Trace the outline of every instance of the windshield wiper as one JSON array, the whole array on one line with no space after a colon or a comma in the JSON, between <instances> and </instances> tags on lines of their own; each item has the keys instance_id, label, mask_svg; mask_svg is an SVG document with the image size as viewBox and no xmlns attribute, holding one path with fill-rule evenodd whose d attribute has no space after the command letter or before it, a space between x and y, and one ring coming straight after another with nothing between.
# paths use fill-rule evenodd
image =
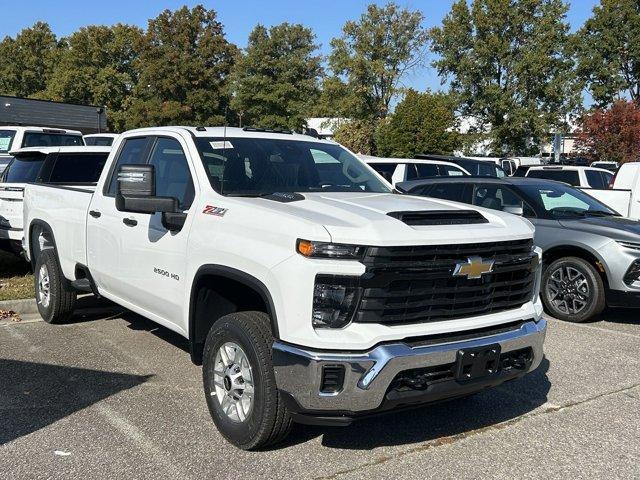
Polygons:
<instances>
[{"instance_id":1,"label":"windshield wiper","mask_svg":"<svg viewBox=\"0 0 640 480\"><path fill-rule=\"evenodd\" d=\"M232 197L236 197L255 198L259 198L272 195L277 192L266 192L262 193L242 193L224 194L225 196Z\"/></svg>"}]
</instances>

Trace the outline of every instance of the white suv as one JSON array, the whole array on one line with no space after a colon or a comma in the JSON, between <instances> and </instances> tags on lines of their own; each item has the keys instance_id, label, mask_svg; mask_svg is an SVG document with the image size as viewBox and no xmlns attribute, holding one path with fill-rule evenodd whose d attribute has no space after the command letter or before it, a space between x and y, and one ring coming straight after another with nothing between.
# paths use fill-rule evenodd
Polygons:
<instances>
[{"instance_id":1,"label":"white suv","mask_svg":"<svg viewBox=\"0 0 640 480\"><path fill-rule=\"evenodd\" d=\"M533 178L539 178L560 181L576 187L598 189L608 189L614 175L612 172L604 169L580 166L530 166L525 176Z\"/></svg>"}]
</instances>

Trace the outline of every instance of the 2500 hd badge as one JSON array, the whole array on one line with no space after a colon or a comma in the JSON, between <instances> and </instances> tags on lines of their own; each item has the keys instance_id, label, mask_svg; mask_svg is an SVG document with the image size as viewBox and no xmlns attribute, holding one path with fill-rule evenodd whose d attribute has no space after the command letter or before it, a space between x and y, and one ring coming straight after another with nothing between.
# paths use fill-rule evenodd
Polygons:
<instances>
[{"instance_id":1,"label":"2500 hd badge","mask_svg":"<svg viewBox=\"0 0 640 480\"><path fill-rule=\"evenodd\" d=\"M180 279L178 275L156 267L154 267L154 273L164 276L168 277L177 281L181 280Z\"/></svg>"}]
</instances>

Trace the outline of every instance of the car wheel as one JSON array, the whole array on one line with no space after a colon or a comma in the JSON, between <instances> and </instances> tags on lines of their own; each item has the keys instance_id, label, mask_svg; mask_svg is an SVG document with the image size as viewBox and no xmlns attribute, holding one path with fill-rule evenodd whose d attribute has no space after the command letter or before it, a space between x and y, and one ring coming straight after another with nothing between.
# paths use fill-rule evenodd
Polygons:
<instances>
[{"instance_id":1,"label":"car wheel","mask_svg":"<svg viewBox=\"0 0 640 480\"><path fill-rule=\"evenodd\" d=\"M292 420L276 386L272 360L272 348L273 338L268 315L261 312L239 312L227 315L218 320L211 329L206 339L203 357L203 381L206 398L211 415L218 429L227 440L241 449L250 450L262 448L280 442L290 431Z\"/></svg>"},{"instance_id":2,"label":"car wheel","mask_svg":"<svg viewBox=\"0 0 640 480\"><path fill-rule=\"evenodd\" d=\"M45 322L53 324L63 323L69 319L73 313L75 305L77 294L63 275L54 249L45 249L39 255L36 262L34 278L35 294L38 311Z\"/></svg>"},{"instance_id":3,"label":"car wheel","mask_svg":"<svg viewBox=\"0 0 640 480\"><path fill-rule=\"evenodd\" d=\"M593 265L583 259L576 257L565 257L554 261L544 271L542 282L542 299L547 313L559 319L571 322L584 322L601 313L605 306L605 291L603 282L601 277Z\"/></svg>"}]
</instances>

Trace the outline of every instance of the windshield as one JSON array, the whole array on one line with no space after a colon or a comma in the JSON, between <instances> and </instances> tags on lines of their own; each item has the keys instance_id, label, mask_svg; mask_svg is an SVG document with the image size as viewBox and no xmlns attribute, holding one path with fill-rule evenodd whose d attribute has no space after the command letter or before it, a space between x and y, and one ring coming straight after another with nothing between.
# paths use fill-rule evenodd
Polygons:
<instances>
[{"instance_id":1,"label":"windshield","mask_svg":"<svg viewBox=\"0 0 640 480\"><path fill-rule=\"evenodd\" d=\"M343 148L336 144L283 139L247 138L197 138L196 143L210 181L214 189L225 195L250 196L259 196L277 192L347 192L351 191L364 192L391 193L389 187L361 161Z\"/></svg>"},{"instance_id":2,"label":"windshield","mask_svg":"<svg viewBox=\"0 0 640 480\"><path fill-rule=\"evenodd\" d=\"M44 161L45 156L41 154L35 154L33 155L22 155L13 159L4 172L4 182L11 183L27 183L36 181Z\"/></svg>"},{"instance_id":3,"label":"windshield","mask_svg":"<svg viewBox=\"0 0 640 480\"><path fill-rule=\"evenodd\" d=\"M612 210L604 204L580 190L561 183L548 182L537 184L525 184L518 186L526 195L531 200L537 204L539 208L547 212L553 217L557 219L562 219L581 218L587 216L619 216L616 212Z\"/></svg>"},{"instance_id":4,"label":"windshield","mask_svg":"<svg viewBox=\"0 0 640 480\"><path fill-rule=\"evenodd\" d=\"M23 147L50 146L83 146L83 140L81 135L51 133L43 132L27 132L24 134Z\"/></svg>"},{"instance_id":5,"label":"windshield","mask_svg":"<svg viewBox=\"0 0 640 480\"><path fill-rule=\"evenodd\" d=\"M0 130L0 154L5 154L10 151L12 142L16 132L11 130Z\"/></svg>"}]
</instances>

